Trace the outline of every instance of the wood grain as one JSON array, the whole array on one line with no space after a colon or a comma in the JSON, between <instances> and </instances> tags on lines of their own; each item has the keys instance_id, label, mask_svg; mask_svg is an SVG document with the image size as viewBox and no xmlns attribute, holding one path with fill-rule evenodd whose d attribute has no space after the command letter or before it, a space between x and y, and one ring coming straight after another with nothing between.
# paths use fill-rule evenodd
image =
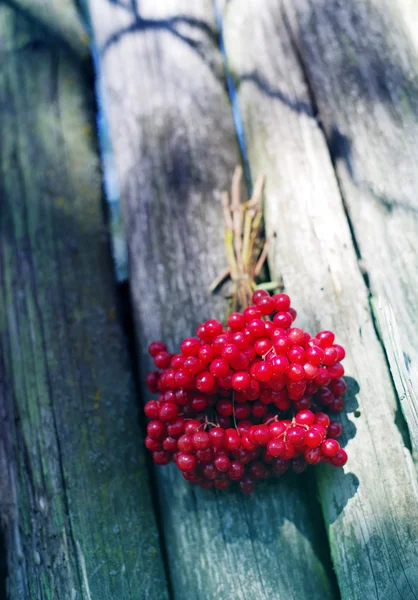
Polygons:
<instances>
[{"instance_id":1,"label":"wood grain","mask_svg":"<svg viewBox=\"0 0 418 600\"><path fill-rule=\"evenodd\" d=\"M418 187L418 52L411 40L418 38L405 25L406 18L412 24L412 14L407 9L408 2L367 2L360 0L345 4L339 1L310 3L300 0L286 4L294 37L306 69L327 137L341 190L372 295L378 297L383 304L392 306L399 331L399 341L407 363L418 370L418 337L415 333L418 313L418 203L416 191ZM416 435L418 406L409 406L404 413L411 431Z\"/></svg>"},{"instance_id":2,"label":"wood grain","mask_svg":"<svg viewBox=\"0 0 418 600\"><path fill-rule=\"evenodd\" d=\"M60 49L29 21L3 5L0 9L0 103L3 137L0 147L0 409L2 424L0 435L0 512L7 553L9 599L66 600L168 598L167 590L151 498L133 382L126 343L118 322L107 231L102 216L100 175L95 141L91 94L78 61Z\"/></svg>"},{"instance_id":3,"label":"wood grain","mask_svg":"<svg viewBox=\"0 0 418 600\"><path fill-rule=\"evenodd\" d=\"M103 0L90 0L90 6L96 44L101 52L102 86L119 181L129 248L130 276L142 375L151 366L145 350L152 339L164 339L173 351L202 319L223 315L225 303L222 297L209 297L208 286L225 266L220 193L229 184L237 158L236 140L215 27L212 3L181 0L156 3L150 0L140 2L140 13ZM237 492L215 494L190 487L174 468L158 469L160 506L174 597L206 600L334 598L322 560L320 519L314 498L307 498L300 484L291 480L265 487L252 498L244 498Z\"/></svg>"},{"instance_id":4,"label":"wood grain","mask_svg":"<svg viewBox=\"0 0 418 600\"><path fill-rule=\"evenodd\" d=\"M344 440L349 457L346 468L339 470L324 466L317 471L321 502L330 540L333 561L343 599L417 598L418 582L418 507L415 482L409 458L396 424L398 407L382 349L374 328L368 298L368 292L361 274L325 137L316 119L309 91L285 13L279 3L248 1L244 6L236 0L231 0L223 5L223 26L228 65L235 82L253 178L263 171L266 176L265 200L268 235L278 234L270 253L270 266L274 276L282 275L286 289L292 297L299 312L299 323L314 333L320 329L331 329L337 333L337 338L347 349L346 370L350 383L347 401L348 416L341 417L346 432ZM337 80L323 88L324 119L335 98ZM311 51L317 58L327 50L322 46L314 50L314 38L312 34ZM322 80L326 79L331 69L321 66ZM317 36L321 33L322 20L317 14ZM334 7L324 10L328 16L334 14ZM327 54L334 55L334 46ZM295 2L299 7L308 3Z\"/></svg>"}]
</instances>

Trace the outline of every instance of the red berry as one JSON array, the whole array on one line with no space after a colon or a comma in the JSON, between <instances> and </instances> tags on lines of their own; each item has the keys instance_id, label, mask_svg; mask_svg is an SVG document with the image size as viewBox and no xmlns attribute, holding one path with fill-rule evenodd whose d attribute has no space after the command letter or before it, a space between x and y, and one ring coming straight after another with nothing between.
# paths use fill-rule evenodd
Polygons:
<instances>
[{"instance_id":1,"label":"red berry","mask_svg":"<svg viewBox=\"0 0 418 600\"><path fill-rule=\"evenodd\" d=\"M340 448L339 444L336 440L332 439L326 439L321 445L321 451L324 456L329 457L327 458L332 457L337 453Z\"/></svg>"},{"instance_id":2,"label":"red berry","mask_svg":"<svg viewBox=\"0 0 418 600\"><path fill-rule=\"evenodd\" d=\"M338 413L342 411L344 407L344 401L341 397L337 397L332 400L332 401L328 406L329 410L334 413Z\"/></svg>"},{"instance_id":3,"label":"red berry","mask_svg":"<svg viewBox=\"0 0 418 600\"><path fill-rule=\"evenodd\" d=\"M153 420L148 424L147 429L147 433L149 437L155 440L161 440L164 436L166 432L166 429L164 425L161 421L157 420Z\"/></svg>"},{"instance_id":4,"label":"red berry","mask_svg":"<svg viewBox=\"0 0 418 600\"><path fill-rule=\"evenodd\" d=\"M275 304L271 297L267 295L260 298L256 304L259 309L264 316L271 314L275 309Z\"/></svg>"},{"instance_id":5,"label":"red berry","mask_svg":"<svg viewBox=\"0 0 418 600\"><path fill-rule=\"evenodd\" d=\"M189 388L192 382L192 376L184 370L183 369L179 369L175 374L175 383L176 387L181 388Z\"/></svg>"},{"instance_id":6,"label":"red berry","mask_svg":"<svg viewBox=\"0 0 418 600\"><path fill-rule=\"evenodd\" d=\"M212 343L212 347L216 355L221 355L222 352L224 348L230 341L231 337L231 333L227 331L215 337L215 338Z\"/></svg>"},{"instance_id":7,"label":"red berry","mask_svg":"<svg viewBox=\"0 0 418 600\"><path fill-rule=\"evenodd\" d=\"M270 362L271 369L273 374L284 374L288 371L289 367L289 360L283 355L277 355L272 358Z\"/></svg>"},{"instance_id":8,"label":"red berry","mask_svg":"<svg viewBox=\"0 0 418 600\"><path fill-rule=\"evenodd\" d=\"M219 427L214 427L209 431L209 435L213 448L217 449L224 448L226 439L225 430Z\"/></svg>"},{"instance_id":9,"label":"red berry","mask_svg":"<svg viewBox=\"0 0 418 600\"><path fill-rule=\"evenodd\" d=\"M256 445L267 445L270 439L271 435L269 427L266 425L255 425L249 430L248 435L250 441Z\"/></svg>"},{"instance_id":10,"label":"red berry","mask_svg":"<svg viewBox=\"0 0 418 600\"><path fill-rule=\"evenodd\" d=\"M183 367L186 359L182 354L174 354L171 359L170 364L173 369L179 369Z\"/></svg>"},{"instance_id":11,"label":"red berry","mask_svg":"<svg viewBox=\"0 0 418 600\"><path fill-rule=\"evenodd\" d=\"M288 429L286 435L287 439L292 445L297 446L301 445L304 443L305 439L305 429L299 426L295 426Z\"/></svg>"},{"instance_id":12,"label":"red berry","mask_svg":"<svg viewBox=\"0 0 418 600\"><path fill-rule=\"evenodd\" d=\"M241 332L237 332L232 335L231 339L231 343L235 344L240 350L244 350L244 349L248 348L248 342L245 337L245 335Z\"/></svg>"},{"instance_id":13,"label":"red berry","mask_svg":"<svg viewBox=\"0 0 418 600\"><path fill-rule=\"evenodd\" d=\"M239 449L241 445L241 438L239 434L236 430L232 428L228 428L225 432L226 436L226 441L225 446L228 451L231 451Z\"/></svg>"},{"instance_id":14,"label":"red berry","mask_svg":"<svg viewBox=\"0 0 418 600\"><path fill-rule=\"evenodd\" d=\"M295 345L303 346L305 341L305 333L302 329L298 328L293 328L288 332L288 336L292 344Z\"/></svg>"},{"instance_id":15,"label":"red berry","mask_svg":"<svg viewBox=\"0 0 418 600\"><path fill-rule=\"evenodd\" d=\"M344 367L338 362L337 362L332 366L328 367L327 371L330 378L341 378L344 374Z\"/></svg>"},{"instance_id":16,"label":"red berry","mask_svg":"<svg viewBox=\"0 0 418 600\"><path fill-rule=\"evenodd\" d=\"M334 341L335 337L334 333L333 332L324 330L324 331L319 332L316 336L316 338L319 342L319 346L324 349L325 348L332 345Z\"/></svg>"},{"instance_id":17,"label":"red berry","mask_svg":"<svg viewBox=\"0 0 418 600\"><path fill-rule=\"evenodd\" d=\"M240 358L240 351L238 347L234 344L226 344L223 349L222 352L222 358L229 363Z\"/></svg>"},{"instance_id":18,"label":"red berry","mask_svg":"<svg viewBox=\"0 0 418 600\"><path fill-rule=\"evenodd\" d=\"M144 411L147 417L151 419L158 419L159 415L159 407L158 403L154 400L151 400L145 404Z\"/></svg>"},{"instance_id":19,"label":"red berry","mask_svg":"<svg viewBox=\"0 0 418 600\"><path fill-rule=\"evenodd\" d=\"M228 474L229 479L234 480L239 480L243 477L245 470L244 471L244 466L241 462L237 461L232 461L230 467L227 472Z\"/></svg>"},{"instance_id":20,"label":"red berry","mask_svg":"<svg viewBox=\"0 0 418 600\"><path fill-rule=\"evenodd\" d=\"M221 358L220 358L213 360L210 366L210 371L214 377L221 378L223 378L227 376L229 372L229 366L227 361Z\"/></svg>"},{"instance_id":21,"label":"red berry","mask_svg":"<svg viewBox=\"0 0 418 600\"><path fill-rule=\"evenodd\" d=\"M166 350L166 346L163 342L159 341L154 341L153 343L152 341L148 348L148 353L153 357L154 357L159 353Z\"/></svg>"},{"instance_id":22,"label":"red berry","mask_svg":"<svg viewBox=\"0 0 418 600\"><path fill-rule=\"evenodd\" d=\"M229 458L224 454L217 455L214 461L214 464L217 470L221 472L227 472L231 467L231 462Z\"/></svg>"},{"instance_id":23,"label":"red berry","mask_svg":"<svg viewBox=\"0 0 418 600\"><path fill-rule=\"evenodd\" d=\"M210 437L208 433L204 431L201 430L195 431L192 436L192 441L193 445L196 450L205 450L210 447Z\"/></svg>"},{"instance_id":24,"label":"red berry","mask_svg":"<svg viewBox=\"0 0 418 600\"><path fill-rule=\"evenodd\" d=\"M315 448L319 446L322 442L323 441L323 437L320 432L312 428L311 428L306 432L304 444L309 448Z\"/></svg>"},{"instance_id":25,"label":"red berry","mask_svg":"<svg viewBox=\"0 0 418 600\"><path fill-rule=\"evenodd\" d=\"M220 480L216 479L214 483L216 489L223 490L227 489L231 484L232 483L228 480Z\"/></svg>"},{"instance_id":26,"label":"red berry","mask_svg":"<svg viewBox=\"0 0 418 600\"><path fill-rule=\"evenodd\" d=\"M245 309L243 314L246 321L246 323L248 323L254 319L259 319L262 315L260 310L255 306L250 306Z\"/></svg>"},{"instance_id":27,"label":"red berry","mask_svg":"<svg viewBox=\"0 0 418 600\"><path fill-rule=\"evenodd\" d=\"M277 438L283 435L287 430L291 422L287 421L277 421L272 423L269 427L270 433L270 437L273 438Z\"/></svg>"},{"instance_id":28,"label":"red berry","mask_svg":"<svg viewBox=\"0 0 418 600\"><path fill-rule=\"evenodd\" d=\"M254 349L259 356L263 356L269 352L269 351L272 347L272 343L270 339L266 338L258 338L254 344Z\"/></svg>"},{"instance_id":29,"label":"red berry","mask_svg":"<svg viewBox=\"0 0 418 600\"><path fill-rule=\"evenodd\" d=\"M305 451L304 454L304 458L307 464L317 464L321 462L322 460L322 456L323 456L319 447L314 447L316 448L311 448Z\"/></svg>"},{"instance_id":30,"label":"red berry","mask_svg":"<svg viewBox=\"0 0 418 600\"><path fill-rule=\"evenodd\" d=\"M297 315L297 311L291 307L288 310L289 314L291 315L292 321L292 322L296 319Z\"/></svg>"},{"instance_id":31,"label":"red berry","mask_svg":"<svg viewBox=\"0 0 418 600\"><path fill-rule=\"evenodd\" d=\"M162 441L162 446L165 451L173 453L177 451L178 447L176 439L171 437L167 437Z\"/></svg>"},{"instance_id":32,"label":"red berry","mask_svg":"<svg viewBox=\"0 0 418 600\"><path fill-rule=\"evenodd\" d=\"M261 401L257 401L253 403L252 408L252 415L257 418L261 418L267 414L267 407L260 402Z\"/></svg>"},{"instance_id":33,"label":"red berry","mask_svg":"<svg viewBox=\"0 0 418 600\"><path fill-rule=\"evenodd\" d=\"M337 359L337 352L335 348L331 346L324 349L324 356L322 362L325 366L333 366Z\"/></svg>"},{"instance_id":34,"label":"red berry","mask_svg":"<svg viewBox=\"0 0 418 600\"><path fill-rule=\"evenodd\" d=\"M274 316L273 321L276 325L276 326L284 329L288 329L291 326L292 322L292 318L289 312L279 312Z\"/></svg>"},{"instance_id":35,"label":"red berry","mask_svg":"<svg viewBox=\"0 0 418 600\"><path fill-rule=\"evenodd\" d=\"M262 337L265 332L264 322L261 319L257 318L249 321L247 328L250 333L255 337Z\"/></svg>"},{"instance_id":36,"label":"red berry","mask_svg":"<svg viewBox=\"0 0 418 600\"><path fill-rule=\"evenodd\" d=\"M156 367L160 369L164 369L169 367L171 362L171 354L165 351L160 352L154 356L154 363Z\"/></svg>"},{"instance_id":37,"label":"red berry","mask_svg":"<svg viewBox=\"0 0 418 600\"><path fill-rule=\"evenodd\" d=\"M240 490L245 494L250 494L254 491L255 487L255 483L254 478L249 475L245 475L241 480L239 483Z\"/></svg>"},{"instance_id":38,"label":"red berry","mask_svg":"<svg viewBox=\"0 0 418 600\"><path fill-rule=\"evenodd\" d=\"M302 346L294 345L289 350L287 354L288 359L293 363L296 363L302 365L305 363L305 351Z\"/></svg>"},{"instance_id":39,"label":"red berry","mask_svg":"<svg viewBox=\"0 0 418 600\"><path fill-rule=\"evenodd\" d=\"M245 371L241 371L236 373L232 376L232 385L233 389L239 391L243 391L247 390L250 386L251 382L251 378L249 374Z\"/></svg>"},{"instance_id":40,"label":"red berry","mask_svg":"<svg viewBox=\"0 0 418 600\"><path fill-rule=\"evenodd\" d=\"M181 452L190 453L194 451L194 447L192 441L192 435L182 434L177 441L177 446L179 451Z\"/></svg>"},{"instance_id":41,"label":"red berry","mask_svg":"<svg viewBox=\"0 0 418 600\"><path fill-rule=\"evenodd\" d=\"M228 325L232 331L240 331L244 328L246 323L244 315L240 313L236 312L235 313L231 313L228 318Z\"/></svg>"},{"instance_id":42,"label":"red berry","mask_svg":"<svg viewBox=\"0 0 418 600\"><path fill-rule=\"evenodd\" d=\"M290 304L291 302L290 297L286 294L276 294L271 297L272 301L273 300L275 307L277 311L286 312L290 308Z\"/></svg>"},{"instance_id":43,"label":"red berry","mask_svg":"<svg viewBox=\"0 0 418 600\"><path fill-rule=\"evenodd\" d=\"M258 381L267 381L271 379L272 373L272 369L269 363L264 361L260 361L253 364L250 369L250 373L252 377Z\"/></svg>"},{"instance_id":44,"label":"red berry","mask_svg":"<svg viewBox=\"0 0 418 600\"><path fill-rule=\"evenodd\" d=\"M148 450L152 451L152 452L161 450L162 446L160 441L153 439L148 436L146 436L145 441L145 445Z\"/></svg>"},{"instance_id":45,"label":"red berry","mask_svg":"<svg viewBox=\"0 0 418 600\"><path fill-rule=\"evenodd\" d=\"M199 391L204 392L209 392L213 389L215 382L213 375L209 372L206 372L208 371L200 373L197 377L196 382L196 386Z\"/></svg>"},{"instance_id":46,"label":"red berry","mask_svg":"<svg viewBox=\"0 0 418 600\"><path fill-rule=\"evenodd\" d=\"M317 366L321 364L324 355L324 351L318 346L314 345L310 345L306 350L306 357L308 361L312 364Z\"/></svg>"},{"instance_id":47,"label":"red berry","mask_svg":"<svg viewBox=\"0 0 418 600\"><path fill-rule=\"evenodd\" d=\"M191 454L185 453L180 452L177 457L177 465L180 470L186 472L190 472L194 470L197 466L197 462L196 457Z\"/></svg>"},{"instance_id":48,"label":"red berry","mask_svg":"<svg viewBox=\"0 0 418 600\"><path fill-rule=\"evenodd\" d=\"M251 415L251 406L250 404L246 402L246 403L236 405L235 408L235 416L238 421L244 420L249 418Z\"/></svg>"},{"instance_id":49,"label":"red berry","mask_svg":"<svg viewBox=\"0 0 418 600\"><path fill-rule=\"evenodd\" d=\"M330 390L329 388L325 387L319 389L316 395L317 400L321 405L325 406L331 403L334 398L334 396Z\"/></svg>"},{"instance_id":50,"label":"red berry","mask_svg":"<svg viewBox=\"0 0 418 600\"><path fill-rule=\"evenodd\" d=\"M184 432L185 422L183 417L179 417L174 421L167 424L167 432L170 437L179 437Z\"/></svg>"},{"instance_id":51,"label":"red berry","mask_svg":"<svg viewBox=\"0 0 418 600\"><path fill-rule=\"evenodd\" d=\"M207 464L202 468L202 473L205 478L209 480L213 480L217 477L218 473L214 465L212 464Z\"/></svg>"},{"instance_id":52,"label":"red berry","mask_svg":"<svg viewBox=\"0 0 418 600\"><path fill-rule=\"evenodd\" d=\"M212 362L215 357L215 352L211 345L207 344L200 346L199 354L199 358L202 362L206 364Z\"/></svg>"},{"instance_id":53,"label":"red berry","mask_svg":"<svg viewBox=\"0 0 418 600\"><path fill-rule=\"evenodd\" d=\"M204 368L204 364L199 358L193 357L189 357L185 359L184 364L184 370L188 373L192 375L195 375Z\"/></svg>"},{"instance_id":54,"label":"red berry","mask_svg":"<svg viewBox=\"0 0 418 600\"><path fill-rule=\"evenodd\" d=\"M283 439L281 438L274 438L269 441L267 446L267 450L270 455L274 457L280 457L285 451L285 443Z\"/></svg>"},{"instance_id":55,"label":"red berry","mask_svg":"<svg viewBox=\"0 0 418 600\"><path fill-rule=\"evenodd\" d=\"M166 402L160 406L159 412L159 416L160 420L164 422L175 421L178 416L178 408L176 404L170 402Z\"/></svg>"},{"instance_id":56,"label":"red berry","mask_svg":"<svg viewBox=\"0 0 418 600\"><path fill-rule=\"evenodd\" d=\"M171 454L165 451L156 451L152 453L153 460L154 462L159 465L165 465L171 462Z\"/></svg>"},{"instance_id":57,"label":"red berry","mask_svg":"<svg viewBox=\"0 0 418 600\"><path fill-rule=\"evenodd\" d=\"M318 367L308 362L303 365L304 371L304 376L307 381L312 381L316 377L318 369Z\"/></svg>"},{"instance_id":58,"label":"red berry","mask_svg":"<svg viewBox=\"0 0 418 600\"><path fill-rule=\"evenodd\" d=\"M193 411L198 412L202 412L207 408L208 404L208 397L202 394L201 395L195 394L197 395L194 395L191 401L190 405Z\"/></svg>"},{"instance_id":59,"label":"red berry","mask_svg":"<svg viewBox=\"0 0 418 600\"><path fill-rule=\"evenodd\" d=\"M336 349L337 353L337 359L338 361L342 361L345 357L345 352L344 348L340 345L336 344L335 343L333 347Z\"/></svg>"},{"instance_id":60,"label":"red berry","mask_svg":"<svg viewBox=\"0 0 418 600\"><path fill-rule=\"evenodd\" d=\"M219 321L214 319L210 319L204 324L205 328L205 334L209 336L210 335L212 339L216 336L221 334L223 329L222 325Z\"/></svg>"},{"instance_id":61,"label":"red berry","mask_svg":"<svg viewBox=\"0 0 418 600\"><path fill-rule=\"evenodd\" d=\"M208 464L213 461L214 457L214 453L212 448L208 447L209 448L198 450L196 452L196 459L202 463Z\"/></svg>"},{"instance_id":62,"label":"red berry","mask_svg":"<svg viewBox=\"0 0 418 600\"><path fill-rule=\"evenodd\" d=\"M185 434L190 435L192 435L194 432L198 431L201 426L201 424L198 420L192 419L188 420L186 420L184 426L184 430Z\"/></svg>"},{"instance_id":63,"label":"red berry","mask_svg":"<svg viewBox=\"0 0 418 600\"><path fill-rule=\"evenodd\" d=\"M315 423L315 415L309 410L305 410L297 413L295 417L295 421L300 425L304 425L311 426Z\"/></svg>"},{"instance_id":64,"label":"red berry","mask_svg":"<svg viewBox=\"0 0 418 600\"><path fill-rule=\"evenodd\" d=\"M321 368L318 368L317 374L314 381L319 387L328 385L331 379L329 372L329 369L324 368L320 367Z\"/></svg>"},{"instance_id":65,"label":"red berry","mask_svg":"<svg viewBox=\"0 0 418 600\"><path fill-rule=\"evenodd\" d=\"M329 438L333 438L335 439L341 436L342 432L342 427L340 423L335 421L331 421L328 427L328 431L327 431Z\"/></svg>"},{"instance_id":66,"label":"red berry","mask_svg":"<svg viewBox=\"0 0 418 600\"><path fill-rule=\"evenodd\" d=\"M276 337L274 343L274 349L277 355L286 355L289 350L291 346L291 344L290 340L287 336L281 335L283 336Z\"/></svg>"},{"instance_id":67,"label":"red berry","mask_svg":"<svg viewBox=\"0 0 418 600\"><path fill-rule=\"evenodd\" d=\"M289 367L287 374L288 377L291 382L298 382L303 380L304 378L304 371L303 367L299 364L296 364L292 363Z\"/></svg>"},{"instance_id":68,"label":"red berry","mask_svg":"<svg viewBox=\"0 0 418 600\"><path fill-rule=\"evenodd\" d=\"M219 415L223 417L228 417L232 415L233 411L233 406L231 401L224 399L220 399L216 404L216 410Z\"/></svg>"},{"instance_id":69,"label":"red berry","mask_svg":"<svg viewBox=\"0 0 418 600\"><path fill-rule=\"evenodd\" d=\"M343 378L339 378L338 379L334 379L330 382L329 387L330 390L337 396L343 396L347 389L347 385Z\"/></svg>"},{"instance_id":70,"label":"red berry","mask_svg":"<svg viewBox=\"0 0 418 600\"><path fill-rule=\"evenodd\" d=\"M322 412L317 412L315 415L315 424L320 425L325 429L327 429L330 424L330 421L329 416Z\"/></svg>"},{"instance_id":71,"label":"red berry","mask_svg":"<svg viewBox=\"0 0 418 600\"><path fill-rule=\"evenodd\" d=\"M262 461L256 460L249 465L249 470L248 468L249 474L251 474L257 481L257 479L261 479L265 476L266 472L266 467Z\"/></svg>"},{"instance_id":72,"label":"red berry","mask_svg":"<svg viewBox=\"0 0 418 600\"><path fill-rule=\"evenodd\" d=\"M258 302L261 298L266 297L270 297L268 292L267 291L262 289L258 289L253 293L252 300L253 304L257 305Z\"/></svg>"},{"instance_id":73,"label":"red berry","mask_svg":"<svg viewBox=\"0 0 418 600\"><path fill-rule=\"evenodd\" d=\"M330 458L329 461L332 465L337 467L341 467L345 465L348 459L347 453L344 449L340 448L335 455Z\"/></svg>"}]
</instances>

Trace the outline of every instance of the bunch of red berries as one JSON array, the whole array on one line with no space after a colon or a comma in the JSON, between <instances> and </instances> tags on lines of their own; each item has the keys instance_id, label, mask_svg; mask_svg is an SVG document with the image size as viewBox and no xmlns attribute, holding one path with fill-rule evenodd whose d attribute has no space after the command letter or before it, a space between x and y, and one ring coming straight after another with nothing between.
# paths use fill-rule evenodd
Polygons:
<instances>
[{"instance_id":1,"label":"bunch of red berries","mask_svg":"<svg viewBox=\"0 0 418 600\"><path fill-rule=\"evenodd\" d=\"M290 468L300 474L307 466L325 462L340 468L347 462L347 455L336 440L342 433L341 424L332 422L324 410L334 413L342 411L344 406L343 395L346 390L341 362L345 355L344 348L335 343L332 331L321 331L313 338L300 328L291 327L297 313L290 305L290 298L285 294L269 295L264 289L254 292L253 303L241 313L235 312L229 316L227 329L219 321L211 319L197 327L197 337L183 340L178 354L171 355L163 342L151 342L149 351L159 371L152 371L146 378L148 389L159 397L146 403L145 413L151 420L147 427L146 447L152 452L154 462L161 465L174 461L185 479L204 488L225 489L236 480L244 493L252 493L257 480L281 475Z\"/></svg>"}]
</instances>

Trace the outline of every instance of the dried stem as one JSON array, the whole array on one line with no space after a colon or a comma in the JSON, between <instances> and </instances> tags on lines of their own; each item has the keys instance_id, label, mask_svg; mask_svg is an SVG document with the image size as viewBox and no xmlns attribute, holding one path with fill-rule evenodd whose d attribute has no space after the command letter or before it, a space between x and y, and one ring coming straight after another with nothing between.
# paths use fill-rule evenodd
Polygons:
<instances>
[{"instance_id":1,"label":"dried stem","mask_svg":"<svg viewBox=\"0 0 418 600\"><path fill-rule=\"evenodd\" d=\"M229 311L243 310L250 305L253 293L257 286L255 280L259 275L267 257L269 242L262 239L263 226L262 211L262 195L264 183L264 178L261 174L255 182L253 194L247 202L241 203L241 193L242 171L241 167L236 167L232 180L230 200L228 192L222 192L222 204L225 226L225 248L229 267L216 279L210 287L211 291L217 289L229 276L235 285L229 307Z\"/></svg>"}]
</instances>

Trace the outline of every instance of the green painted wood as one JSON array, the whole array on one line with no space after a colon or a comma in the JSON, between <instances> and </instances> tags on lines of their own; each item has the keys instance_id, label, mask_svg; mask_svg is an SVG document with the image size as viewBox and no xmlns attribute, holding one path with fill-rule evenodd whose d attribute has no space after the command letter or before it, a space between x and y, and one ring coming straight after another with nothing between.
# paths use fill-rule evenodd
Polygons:
<instances>
[{"instance_id":1,"label":"green painted wood","mask_svg":"<svg viewBox=\"0 0 418 600\"><path fill-rule=\"evenodd\" d=\"M65 44L79 57L83 59L89 58L89 39L81 19L77 5L76 0L4 0L6 4L11 6L26 17L34 20L37 25L45 28L60 41Z\"/></svg>"},{"instance_id":2,"label":"green painted wood","mask_svg":"<svg viewBox=\"0 0 418 600\"><path fill-rule=\"evenodd\" d=\"M219 52L212 2L174 0L158 3L149 0L140 2L141 12L136 14L117 3L89 0L96 45L100 50L101 82L119 180L129 248L131 288L137 329L140 369L143 376L151 365L145 349L152 339L164 339L173 351L183 338L192 334L198 322L211 316L222 317L226 305L223 297L210 297L207 287L225 266L220 192L228 186L238 157L232 115L226 92L222 60ZM315 498L309 497L300 480L290 478L262 488L249 499L236 492L205 492L184 482L176 468L157 468L161 512L174 598L208 600L327 599L335 597L324 564L321 546L325 539Z\"/></svg>"},{"instance_id":3,"label":"green painted wood","mask_svg":"<svg viewBox=\"0 0 418 600\"><path fill-rule=\"evenodd\" d=\"M0 96L2 139L0 146L0 408L2 423L0 438L0 512L7 553L9 599L91 600L168 598L139 424L137 404L126 343L118 322L107 231L103 221L99 165L95 143L91 93L77 60L49 44L43 33L11 9L0 6Z\"/></svg>"},{"instance_id":4,"label":"green painted wood","mask_svg":"<svg viewBox=\"0 0 418 600\"><path fill-rule=\"evenodd\" d=\"M417 198L418 178L418 48L416 44L418 34L412 35L414 20L411 4L407 0L371 1L359 0L345 4L336 1L316 3L315 7L303 0L288 4L290 23L311 83L336 165L336 172L372 294L393 307L399 333L401 346L408 364L418 370L418 336L410 333L417 325L418 303L418 202ZM418 406L410 404L407 396L402 406L416 449L418 437ZM412 29L404 25L408 21Z\"/></svg>"},{"instance_id":5,"label":"green painted wood","mask_svg":"<svg viewBox=\"0 0 418 600\"><path fill-rule=\"evenodd\" d=\"M313 332L330 328L336 332L338 340L347 348L346 373L351 378L347 402L348 415L342 417L349 460L343 471L324 466L316 471L321 501L330 541L333 561L343 599L416 599L418 592L418 513L417 488L410 457L396 424L399 410L383 352L374 328L365 284L360 269L325 137L314 114L308 86L299 59L283 6L279 3L248 1L244 6L236 0L231 0L223 5L224 14L223 23L228 64L237 86L238 103L244 125L249 161L254 178L262 171L266 176L265 201L268 234L278 234L270 252L270 266L274 276L282 275L286 289L294 300L300 324ZM323 89L328 98L326 106L332 105L337 81ZM321 16L318 12L316 24L321 29ZM324 46L318 46L318 55L325 52ZM331 8L322 16L335 14ZM322 66L324 77L330 70ZM336 47L329 47L328 52L332 55ZM328 117L324 102L324 119Z\"/></svg>"}]
</instances>

